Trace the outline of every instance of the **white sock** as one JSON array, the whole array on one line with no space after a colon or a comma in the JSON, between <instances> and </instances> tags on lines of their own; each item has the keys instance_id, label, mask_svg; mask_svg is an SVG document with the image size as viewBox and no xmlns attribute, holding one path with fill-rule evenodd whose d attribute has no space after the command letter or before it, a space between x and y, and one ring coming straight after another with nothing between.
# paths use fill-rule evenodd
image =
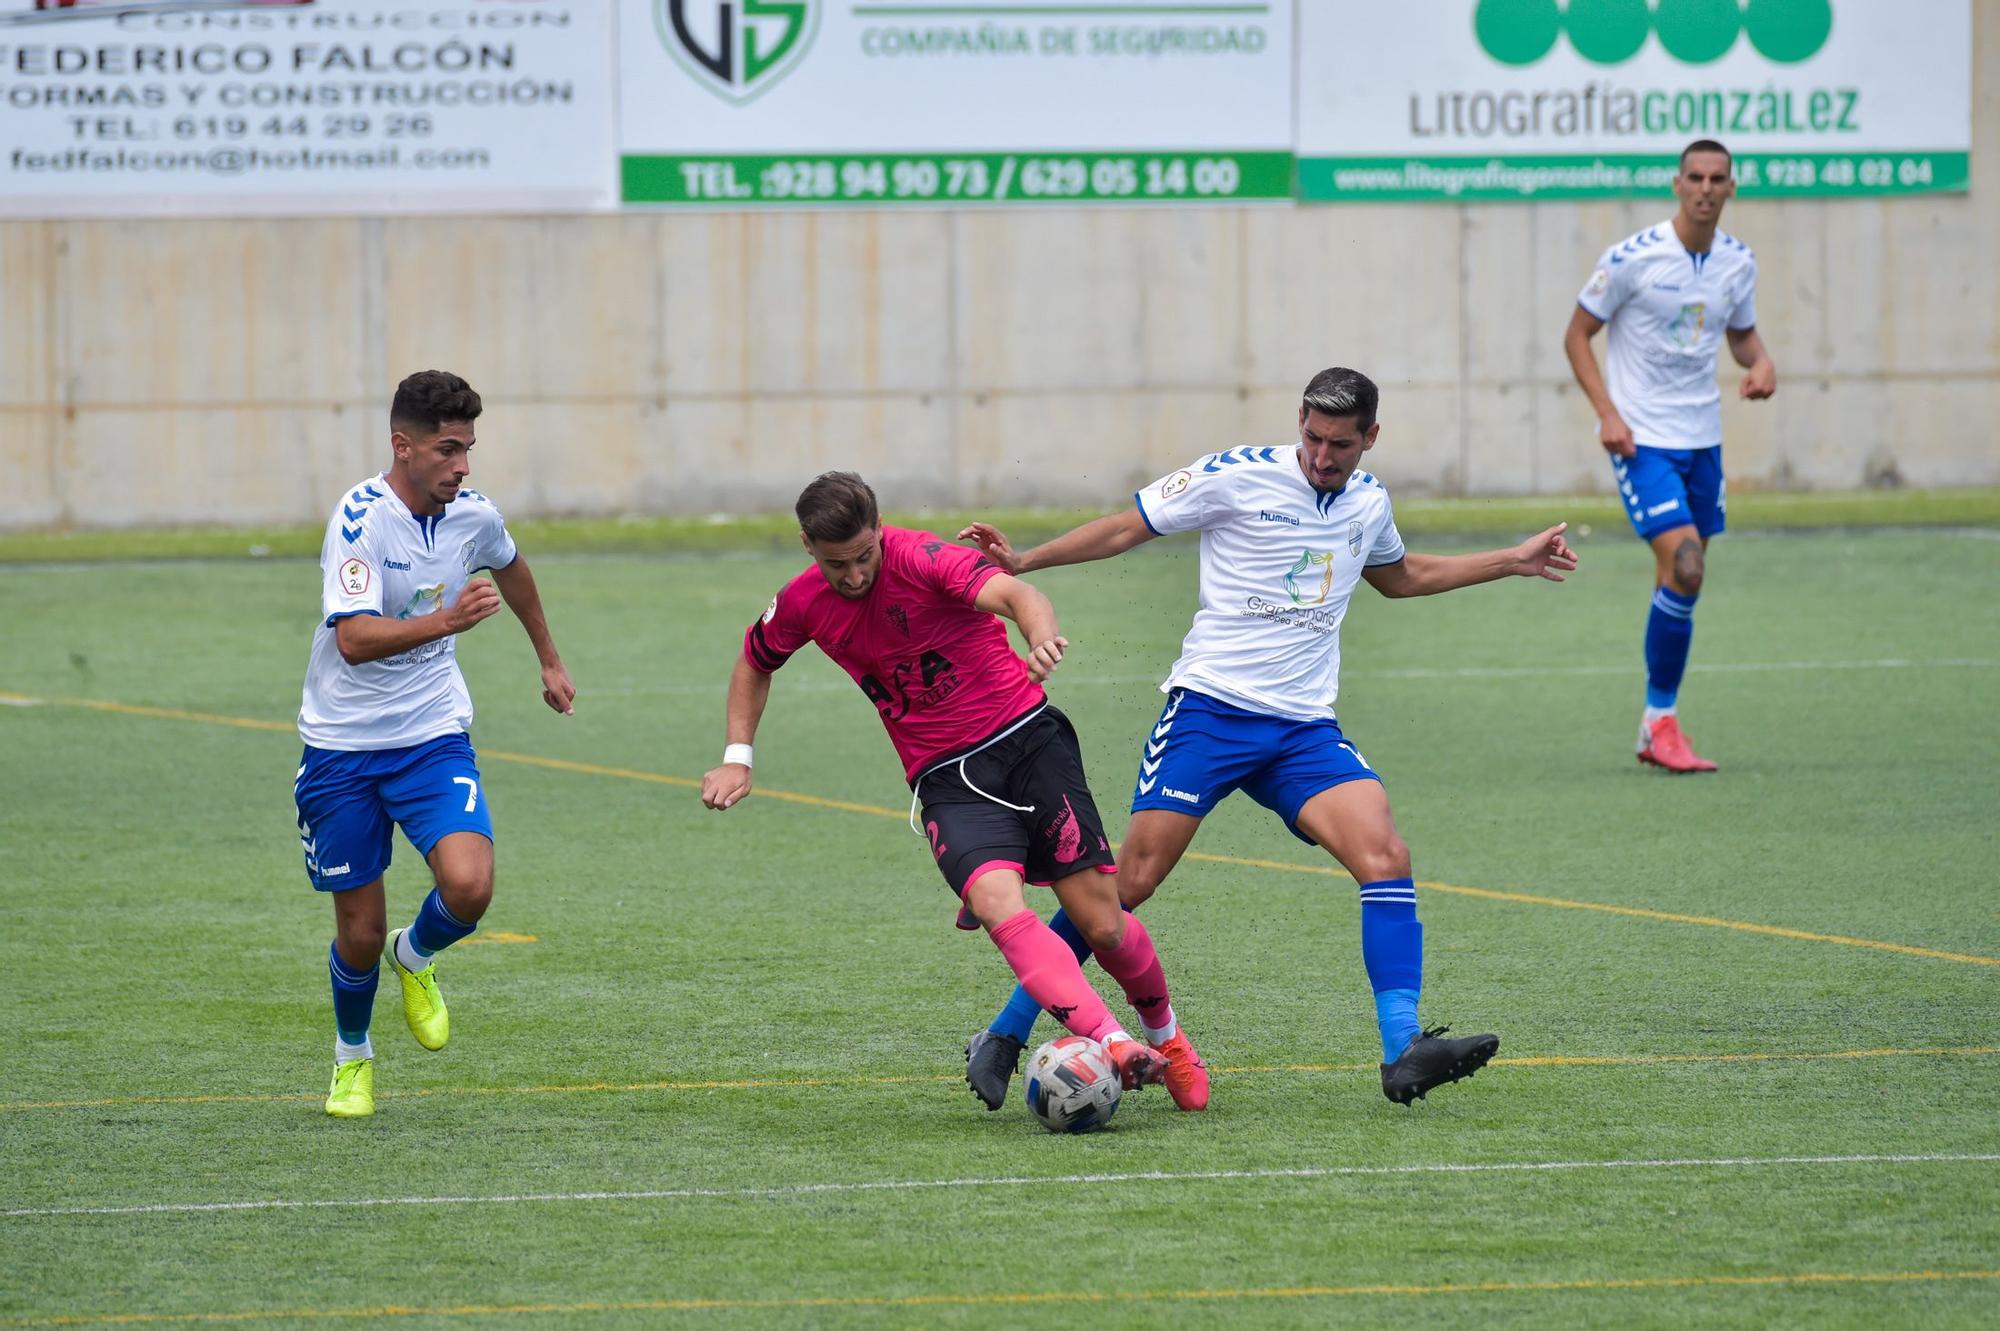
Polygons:
<instances>
[{"instance_id":1,"label":"white sock","mask_svg":"<svg viewBox=\"0 0 2000 1331\"><path fill-rule=\"evenodd\" d=\"M1148 1043L1157 1047L1174 1037L1178 1031L1177 1019L1170 1005L1165 1009L1164 1024L1158 1026L1143 1024Z\"/></svg>"},{"instance_id":2,"label":"white sock","mask_svg":"<svg viewBox=\"0 0 2000 1331\"><path fill-rule=\"evenodd\" d=\"M335 1060L336 1066L352 1061L373 1058L372 1039L365 1039L359 1044L349 1044L340 1039L337 1034L335 1045Z\"/></svg>"},{"instance_id":3,"label":"white sock","mask_svg":"<svg viewBox=\"0 0 2000 1331\"><path fill-rule=\"evenodd\" d=\"M1670 706L1662 708L1648 705L1643 710L1642 723L1649 727L1659 718L1676 715L1676 706Z\"/></svg>"},{"instance_id":4,"label":"white sock","mask_svg":"<svg viewBox=\"0 0 2000 1331\"><path fill-rule=\"evenodd\" d=\"M411 941L411 929L404 929L397 936L395 947L396 956L399 963L411 972L419 972L431 964L432 958L417 951Z\"/></svg>"},{"instance_id":5,"label":"white sock","mask_svg":"<svg viewBox=\"0 0 2000 1331\"><path fill-rule=\"evenodd\" d=\"M1134 1038L1121 1028L1109 1032L1101 1043L1107 1050L1114 1044L1122 1041L1131 1042Z\"/></svg>"}]
</instances>

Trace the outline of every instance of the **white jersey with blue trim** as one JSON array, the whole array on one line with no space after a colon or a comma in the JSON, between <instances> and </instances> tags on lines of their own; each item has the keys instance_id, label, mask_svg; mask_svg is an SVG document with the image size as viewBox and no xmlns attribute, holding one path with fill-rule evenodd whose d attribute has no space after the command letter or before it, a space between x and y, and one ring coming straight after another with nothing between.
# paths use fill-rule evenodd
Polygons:
<instances>
[{"instance_id":1,"label":"white jersey with blue trim","mask_svg":"<svg viewBox=\"0 0 2000 1331\"><path fill-rule=\"evenodd\" d=\"M476 571L510 565L518 553L499 510L480 493L465 488L440 514L419 517L411 512L380 473L352 489L333 510L320 555L323 578L322 617L313 637L298 723L300 737L311 747L342 751L369 751L411 746L470 728L474 709L455 655L456 635L451 634L391 657L350 666L339 654L333 626L342 617L370 613L404 620L436 613L453 604Z\"/></svg>"},{"instance_id":2,"label":"white jersey with blue trim","mask_svg":"<svg viewBox=\"0 0 2000 1331\"><path fill-rule=\"evenodd\" d=\"M1363 568L1393 564L1405 556L1387 492L1371 474L1356 471L1339 492L1314 490L1303 473L1296 446L1236 448L1213 454L1157 480L1135 496L1142 517L1155 533L1201 531L1200 606L1162 691L1185 687L1251 711L1303 720L1328 717L1338 693L1339 629Z\"/></svg>"},{"instance_id":3,"label":"white jersey with blue trim","mask_svg":"<svg viewBox=\"0 0 2000 1331\"><path fill-rule=\"evenodd\" d=\"M1754 253L1738 239L1718 231L1709 252L1687 250L1669 220L1641 231L1606 250L1578 297L1579 306L1607 325L1607 390L1638 445L1685 451L1721 443L1720 394L1716 379L1717 356L1726 330L1745 331L1755 326L1754 296L1757 270Z\"/></svg>"}]
</instances>

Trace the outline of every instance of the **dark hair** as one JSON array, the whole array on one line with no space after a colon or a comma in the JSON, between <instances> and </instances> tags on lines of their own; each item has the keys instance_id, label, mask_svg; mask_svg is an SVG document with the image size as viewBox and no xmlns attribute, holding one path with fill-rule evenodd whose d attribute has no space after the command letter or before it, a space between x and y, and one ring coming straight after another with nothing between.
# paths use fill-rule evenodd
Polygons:
<instances>
[{"instance_id":1,"label":"dark hair","mask_svg":"<svg viewBox=\"0 0 2000 1331\"><path fill-rule=\"evenodd\" d=\"M435 433L445 421L472 421L481 414L482 404L479 394L462 378L448 371L424 370L410 375L399 383L392 401L390 416L392 429L408 432Z\"/></svg>"},{"instance_id":2,"label":"dark hair","mask_svg":"<svg viewBox=\"0 0 2000 1331\"><path fill-rule=\"evenodd\" d=\"M802 531L815 544L845 542L879 526L879 512L875 493L859 475L853 472L834 471L821 474L802 491L794 508Z\"/></svg>"},{"instance_id":3,"label":"dark hair","mask_svg":"<svg viewBox=\"0 0 2000 1331\"><path fill-rule=\"evenodd\" d=\"M1317 373L1305 388L1302 405L1305 409L1334 417L1355 417L1359 428L1365 432L1375 424L1380 392L1372 380L1358 371L1335 366Z\"/></svg>"},{"instance_id":4,"label":"dark hair","mask_svg":"<svg viewBox=\"0 0 2000 1331\"><path fill-rule=\"evenodd\" d=\"M1723 144L1713 139L1700 139L1689 144L1681 151L1678 170L1685 171L1688 156L1695 153L1719 153L1728 159L1733 172L1733 156Z\"/></svg>"}]
</instances>

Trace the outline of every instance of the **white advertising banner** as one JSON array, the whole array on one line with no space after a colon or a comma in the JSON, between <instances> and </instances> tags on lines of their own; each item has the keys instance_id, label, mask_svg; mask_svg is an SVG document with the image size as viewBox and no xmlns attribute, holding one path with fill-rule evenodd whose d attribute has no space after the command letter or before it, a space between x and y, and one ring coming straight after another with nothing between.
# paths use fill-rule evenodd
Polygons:
<instances>
[{"instance_id":1,"label":"white advertising banner","mask_svg":"<svg viewBox=\"0 0 2000 1331\"><path fill-rule=\"evenodd\" d=\"M1423 0L1300 0L1299 165L1300 197L1311 200L1495 200L1665 193L1682 147L1696 139L1718 139L1735 153L1738 182L1745 196L1825 196L1967 189L1971 118L1971 0Z\"/></svg>"},{"instance_id":2,"label":"white advertising banner","mask_svg":"<svg viewBox=\"0 0 2000 1331\"><path fill-rule=\"evenodd\" d=\"M0 216L52 217L533 211L608 208L616 203L611 0L264 0L113 3L108 0L0 0Z\"/></svg>"},{"instance_id":3,"label":"white advertising banner","mask_svg":"<svg viewBox=\"0 0 2000 1331\"><path fill-rule=\"evenodd\" d=\"M624 202L724 206L1280 200L1291 196L1292 0L1216 3L1149 0L969 0L620 0L620 145Z\"/></svg>"}]
</instances>

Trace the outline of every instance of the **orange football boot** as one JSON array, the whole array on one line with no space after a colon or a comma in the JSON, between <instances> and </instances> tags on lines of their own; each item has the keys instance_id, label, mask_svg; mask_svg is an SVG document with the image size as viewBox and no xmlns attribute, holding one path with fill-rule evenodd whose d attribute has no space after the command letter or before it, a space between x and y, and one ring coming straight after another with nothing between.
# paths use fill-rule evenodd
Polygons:
<instances>
[{"instance_id":1,"label":"orange football boot","mask_svg":"<svg viewBox=\"0 0 2000 1331\"><path fill-rule=\"evenodd\" d=\"M1717 764L1696 754L1679 726L1675 716L1670 714L1658 718L1648 725L1642 722L1636 756L1641 763L1657 766L1674 773L1710 772L1718 770Z\"/></svg>"},{"instance_id":2,"label":"orange football boot","mask_svg":"<svg viewBox=\"0 0 2000 1331\"><path fill-rule=\"evenodd\" d=\"M1206 1066L1184 1031L1177 1030L1175 1035L1162 1044L1154 1047L1168 1060L1165 1083L1177 1108L1188 1113L1206 1109L1209 1099L1210 1082Z\"/></svg>"},{"instance_id":3,"label":"orange football boot","mask_svg":"<svg viewBox=\"0 0 2000 1331\"><path fill-rule=\"evenodd\" d=\"M1128 1090L1147 1085L1158 1085L1168 1077L1169 1064L1166 1056L1140 1041L1130 1037L1105 1044L1106 1052L1118 1070L1122 1087Z\"/></svg>"}]
</instances>

